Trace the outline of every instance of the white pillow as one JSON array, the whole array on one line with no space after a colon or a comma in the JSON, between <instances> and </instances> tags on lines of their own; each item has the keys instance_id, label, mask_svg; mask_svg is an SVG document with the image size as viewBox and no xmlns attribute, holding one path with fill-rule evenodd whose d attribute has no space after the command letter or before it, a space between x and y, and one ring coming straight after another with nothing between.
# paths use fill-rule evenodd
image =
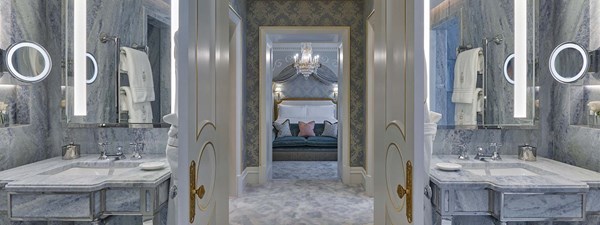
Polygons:
<instances>
[{"instance_id":1,"label":"white pillow","mask_svg":"<svg viewBox=\"0 0 600 225\"><path fill-rule=\"evenodd\" d=\"M331 105L327 106L311 106L307 107L307 117L310 118L334 118L336 117L335 112L336 109L334 105Z\"/></svg>"},{"instance_id":2,"label":"white pillow","mask_svg":"<svg viewBox=\"0 0 600 225\"><path fill-rule=\"evenodd\" d=\"M278 108L278 119L287 118L305 118L307 114L307 110L305 106L295 106L283 105L279 105Z\"/></svg>"}]
</instances>

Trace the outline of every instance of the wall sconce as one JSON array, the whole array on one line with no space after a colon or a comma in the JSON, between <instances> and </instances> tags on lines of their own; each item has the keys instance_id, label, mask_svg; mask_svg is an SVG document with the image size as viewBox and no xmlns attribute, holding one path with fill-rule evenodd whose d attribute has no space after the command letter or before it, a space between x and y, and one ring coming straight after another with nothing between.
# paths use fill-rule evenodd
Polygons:
<instances>
[{"instance_id":1,"label":"wall sconce","mask_svg":"<svg viewBox=\"0 0 600 225\"><path fill-rule=\"evenodd\" d=\"M274 91L276 95L276 101L280 101L281 100L281 96L282 88L278 85L277 85L274 90Z\"/></svg>"}]
</instances>

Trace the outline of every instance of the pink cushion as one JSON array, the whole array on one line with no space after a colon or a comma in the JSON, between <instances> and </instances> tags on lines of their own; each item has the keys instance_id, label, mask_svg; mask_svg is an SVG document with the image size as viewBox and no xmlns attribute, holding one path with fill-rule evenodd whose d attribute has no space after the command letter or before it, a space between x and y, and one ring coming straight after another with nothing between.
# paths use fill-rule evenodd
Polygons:
<instances>
[{"instance_id":1,"label":"pink cushion","mask_svg":"<svg viewBox=\"0 0 600 225\"><path fill-rule=\"evenodd\" d=\"M309 123L301 122L300 120L299 125L299 132L298 136L307 137L312 136L316 136L314 130L315 125L315 121L307 122Z\"/></svg>"}]
</instances>

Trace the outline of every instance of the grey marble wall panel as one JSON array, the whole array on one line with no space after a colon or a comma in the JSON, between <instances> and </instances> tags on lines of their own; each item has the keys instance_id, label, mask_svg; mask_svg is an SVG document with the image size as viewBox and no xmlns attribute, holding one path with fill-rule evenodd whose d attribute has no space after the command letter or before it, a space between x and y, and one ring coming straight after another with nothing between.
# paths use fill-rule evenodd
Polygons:
<instances>
[{"instance_id":1,"label":"grey marble wall panel","mask_svg":"<svg viewBox=\"0 0 600 225\"><path fill-rule=\"evenodd\" d=\"M245 122L245 166L259 166L259 137L256 132L259 126L259 107L261 103L259 96L259 51L257 47L259 43L259 26L351 26L351 52L350 61L351 67L350 90L350 127L351 133L350 166L363 166L365 157L364 151L365 147L365 88L365 41L366 37L363 13L364 2L360 0L304 0L300 1L294 0L252 0L247 2L246 40L247 52L247 73L245 73Z\"/></svg>"},{"instance_id":2,"label":"grey marble wall panel","mask_svg":"<svg viewBox=\"0 0 600 225\"><path fill-rule=\"evenodd\" d=\"M106 211L113 212L137 212L141 209L140 196L140 191L133 189L110 189L106 191Z\"/></svg>"},{"instance_id":3,"label":"grey marble wall panel","mask_svg":"<svg viewBox=\"0 0 600 225\"><path fill-rule=\"evenodd\" d=\"M548 148L553 159L596 171L600 171L600 155L596 147L600 144L600 130L583 126L573 126L574 124L585 125L588 112L586 105L587 101L596 100L600 97L597 88L593 85L598 85L600 81L599 73L593 73L576 83L572 84L561 84L551 78L547 61L553 49L562 42L571 41L582 45L590 49L600 48L600 38L596 35L600 30L600 25L595 22L600 14L600 6L598 2L586 0L558 1L540 0L540 21L547 21L539 24L539 37L546 37L540 39L540 57L539 76L547 79L541 79L540 97L541 101L541 137L542 148ZM574 67L577 65L562 65Z\"/></svg>"},{"instance_id":4,"label":"grey marble wall panel","mask_svg":"<svg viewBox=\"0 0 600 225\"><path fill-rule=\"evenodd\" d=\"M525 129L485 129L471 130L449 129L438 129L434 142L433 149L433 154L445 155L454 154L458 155L458 145L465 145L470 156L474 156L476 153L476 148L479 146L483 147L487 149L491 143L497 143L502 144L500 151L500 155L516 155L518 152L518 146L525 144L530 144L538 147L539 141L537 130ZM548 156L548 150L539 147L538 152L538 156Z\"/></svg>"},{"instance_id":5,"label":"grey marble wall panel","mask_svg":"<svg viewBox=\"0 0 600 225\"><path fill-rule=\"evenodd\" d=\"M17 113L14 122L28 125L5 128L0 128L0 170L11 168L47 158L49 153L46 143L49 129L48 124L49 118L47 113L48 109L47 81L31 85L15 85L15 101ZM46 27L47 1L39 0L26 0L22 1L0 0L1 9L0 18L0 48L5 49L12 43L27 40L36 42L48 48L48 44L51 43L47 34L50 27ZM60 59L54 64L49 77L60 77ZM49 50L53 59L59 59L53 52ZM6 78L10 79L9 74L5 73Z\"/></svg>"},{"instance_id":6,"label":"grey marble wall panel","mask_svg":"<svg viewBox=\"0 0 600 225\"><path fill-rule=\"evenodd\" d=\"M164 154L167 142L167 136L168 128L139 128L135 129L123 128L75 128L71 129L67 129L62 143L67 143L73 141L81 145L81 154L99 154L98 142L109 142L110 144L108 151L110 152L114 152L118 146L123 147L126 154L128 156L133 152L129 147L129 143L136 142L145 144L145 148L143 154Z\"/></svg>"}]
</instances>

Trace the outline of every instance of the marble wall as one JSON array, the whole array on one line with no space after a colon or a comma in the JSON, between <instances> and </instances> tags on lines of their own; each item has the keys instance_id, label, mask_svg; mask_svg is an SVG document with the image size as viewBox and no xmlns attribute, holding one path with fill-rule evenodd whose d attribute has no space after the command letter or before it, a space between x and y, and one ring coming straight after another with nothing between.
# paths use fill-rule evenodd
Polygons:
<instances>
[{"instance_id":1,"label":"marble wall","mask_svg":"<svg viewBox=\"0 0 600 225\"><path fill-rule=\"evenodd\" d=\"M257 132L259 125L259 107L261 103L259 99L259 48L259 26L351 26L351 54L350 58L351 72L350 87L351 91L350 96L350 127L351 131L350 140L351 145L350 154L350 166L363 166L365 159L364 151L365 147L365 84L365 35L364 10L365 2L361 0L249 0L247 4L246 44L247 48L247 72L245 76L245 94L244 99L246 103L245 108L245 148L246 166L259 166L259 138Z\"/></svg>"},{"instance_id":2,"label":"marble wall","mask_svg":"<svg viewBox=\"0 0 600 225\"><path fill-rule=\"evenodd\" d=\"M589 101L600 100L600 90L596 85L600 84L600 73L589 73L582 80L572 84L561 84L553 79L548 68L548 59L553 49L562 42L571 41L579 44L591 50L597 49L600 45L600 24L597 19L600 15L600 3L593 0L562 0L558 1L540 0L541 9L540 20L546 22L540 24L540 37L546 37L541 39L540 58L540 76L546 79L541 79L541 111L548 111L542 114L542 143L550 150L552 158L561 161L581 167L600 172L600 129L587 126L586 118L589 110L585 104ZM574 68L576 65L562 65Z\"/></svg>"},{"instance_id":3,"label":"marble wall","mask_svg":"<svg viewBox=\"0 0 600 225\"><path fill-rule=\"evenodd\" d=\"M61 54L53 44L60 40L60 29L56 30L51 26L45 26L46 22L56 18L48 12L61 5L53 1L35 0L14 1L10 0L0 0L0 34L0 49L5 49L11 44L25 40L34 41L46 47L55 63L47 80L36 84L28 85L22 85L10 78L10 74L4 73L3 83L10 85L2 85L0 92L4 99L14 103L18 114L13 119L18 125L0 129L0 171L45 159L51 156L51 152L47 146L50 127L50 118L48 105L49 97L47 89L52 88L50 79L55 78L60 79L61 70L60 63ZM60 85L54 88L60 89Z\"/></svg>"}]
</instances>

